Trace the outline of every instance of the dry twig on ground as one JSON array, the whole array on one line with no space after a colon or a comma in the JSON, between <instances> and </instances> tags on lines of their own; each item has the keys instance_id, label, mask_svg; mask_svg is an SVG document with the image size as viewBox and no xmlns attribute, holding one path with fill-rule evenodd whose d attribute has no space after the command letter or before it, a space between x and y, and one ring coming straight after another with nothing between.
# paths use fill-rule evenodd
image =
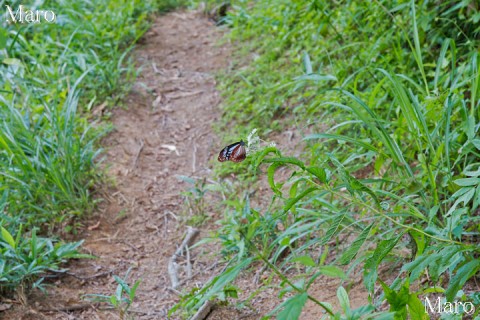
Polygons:
<instances>
[{"instance_id":1,"label":"dry twig on ground","mask_svg":"<svg viewBox=\"0 0 480 320\"><path fill-rule=\"evenodd\" d=\"M199 234L200 231L196 228L188 227L186 236L179 248L175 252L172 256L169 262L168 267L168 271L171 281L173 290L179 287L180 283L177 272L178 265L177 262L178 257L183 255L184 250L187 250L187 247L191 246L195 240L195 239Z\"/></svg>"}]
</instances>

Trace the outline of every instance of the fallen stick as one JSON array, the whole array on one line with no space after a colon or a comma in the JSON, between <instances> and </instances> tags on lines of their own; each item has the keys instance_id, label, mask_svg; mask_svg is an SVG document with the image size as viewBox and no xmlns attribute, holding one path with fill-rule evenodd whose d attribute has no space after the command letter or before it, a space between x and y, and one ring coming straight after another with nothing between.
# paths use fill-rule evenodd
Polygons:
<instances>
[{"instance_id":1,"label":"fallen stick","mask_svg":"<svg viewBox=\"0 0 480 320\"><path fill-rule=\"evenodd\" d=\"M58 312L69 312L78 311L91 308L95 308L95 304L89 303L85 303L87 304L78 304L69 306L65 306L52 308L45 308L38 310L41 312L53 312L51 311Z\"/></svg>"},{"instance_id":2,"label":"fallen stick","mask_svg":"<svg viewBox=\"0 0 480 320\"><path fill-rule=\"evenodd\" d=\"M144 147L144 142L142 139L140 142L140 145L133 162L132 169L133 171L136 168L139 157Z\"/></svg>"},{"instance_id":3,"label":"fallen stick","mask_svg":"<svg viewBox=\"0 0 480 320\"><path fill-rule=\"evenodd\" d=\"M172 285L172 288L176 290L180 284L177 273L177 258L182 256L184 250L188 247L192 245L195 239L199 234L200 231L196 228L188 227L186 236L179 248L175 252L172 256L169 262L168 267L168 273L170 277Z\"/></svg>"},{"instance_id":4,"label":"fallen stick","mask_svg":"<svg viewBox=\"0 0 480 320\"><path fill-rule=\"evenodd\" d=\"M212 301L208 300L202 306L190 320L202 320L206 319L206 318L211 311L212 308L214 304Z\"/></svg>"}]
</instances>

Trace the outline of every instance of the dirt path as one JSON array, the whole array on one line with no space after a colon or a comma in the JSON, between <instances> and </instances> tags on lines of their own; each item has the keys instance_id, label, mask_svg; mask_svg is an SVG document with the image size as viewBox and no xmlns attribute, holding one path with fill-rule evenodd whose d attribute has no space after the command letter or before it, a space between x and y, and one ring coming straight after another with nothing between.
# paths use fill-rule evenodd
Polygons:
<instances>
[{"instance_id":1,"label":"dirt path","mask_svg":"<svg viewBox=\"0 0 480 320\"><path fill-rule=\"evenodd\" d=\"M206 17L194 12L175 12L158 18L135 52L136 59L143 68L138 79L126 101L127 108L114 108L112 119L115 129L104 142L106 149L110 175L115 181L116 188L103 196L106 200L92 219L86 222L87 228L80 238L87 240L82 248L99 259L75 261L69 267L69 273L49 282L47 299L43 293L37 292L28 297L28 307L20 307L3 314L4 319L118 319L118 312L93 307L80 298L85 294L114 294L117 284L111 275L123 277L130 268L129 283L142 279L130 314L137 319L167 319L167 312L179 299L178 294L168 289L171 285L167 270L168 262L185 235L187 220L192 218L192 212L185 212L186 206L181 194L189 186L178 179L177 174L198 178L208 178L220 147L210 126L221 116L218 107L220 101L213 74L228 67L230 48L216 45L223 34ZM238 310L233 307L218 307L207 320L258 319L269 312L279 303L277 290L269 285L249 301L250 309ZM187 287L201 286L223 267L216 262L215 248L209 247L209 253L203 247L192 252L193 276ZM317 299L337 305L336 296L337 281L319 278L312 290ZM254 281L255 272L242 275L236 283L240 289L240 299L246 299L263 285ZM252 203L270 202L271 192L266 181L260 181L258 186L254 186L258 192ZM287 138L281 134L270 138L274 141L282 141L282 148L293 151L302 141L297 133L292 141L292 134ZM318 306L308 303L302 315L302 319L318 319L323 315ZM358 285L354 285L349 297L353 305L357 306L365 302L365 295ZM219 218L222 210L210 210L208 223L201 226L202 236L214 228L215 220ZM213 199L212 203L221 201Z\"/></svg>"},{"instance_id":2,"label":"dirt path","mask_svg":"<svg viewBox=\"0 0 480 320\"><path fill-rule=\"evenodd\" d=\"M204 16L197 13L176 12L158 18L135 53L136 58L143 67L140 76L126 100L127 109L114 108L112 119L115 129L103 143L107 149L107 163L111 164L110 175L115 179L116 189L105 195L106 201L99 213L91 220L88 231L80 237L86 239L84 250L100 258L93 260L83 260L70 266L70 272L77 276L63 276L48 289L47 300L40 292L30 297L28 310L18 310L13 314L5 314L7 318L40 319L118 319L116 312L82 307L86 302L80 299L81 294L114 294L116 286L112 274L123 277L131 266L130 280L141 279L135 302L131 308L136 319L166 319L166 313L178 299L178 295L168 290L171 285L167 272L168 261L182 240L186 229L182 213L185 207L181 193L189 186L179 180L176 175L208 177L212 163L219 150L210 125L219 117L219 96L215 88L214 73L227 66L229 51L226 46L216 46L222 32ZM201 284L211 277L213 261L194 252L194 266L195 276L191 282ZM54 311L60 308L64 311Z\"/></svg>"}]
</instances>

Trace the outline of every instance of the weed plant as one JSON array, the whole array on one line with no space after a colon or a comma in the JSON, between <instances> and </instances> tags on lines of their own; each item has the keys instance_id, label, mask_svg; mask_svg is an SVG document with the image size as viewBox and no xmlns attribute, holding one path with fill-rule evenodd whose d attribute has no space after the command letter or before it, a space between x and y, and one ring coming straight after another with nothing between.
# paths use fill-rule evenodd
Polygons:
<instances>
[{"instance_id":1,"label":"weed plant","mask_svg":"<svg viewBox=\"0 0 480 320\"><path fill-rule=\"evenodd\" d=\"M235 200L243 205L227 206L218 235L229 266L202 289L185 296L179 305L188 311L198 309L207 299L237 297L234 280L243 270L262 264L282 281L278 307L264 318L298 319L307 300L311 300L325 310L326 316L337 319L381 318L390 319L428 319L422 299L430 294L440 294L444 302L463 301L478 302L478 296L472 288L479 271L480 141L478 137L480 118L480 75L478 51L480 8L476 1L373 1L263 1L233 1L231 11L225 20L231 28L230 38L238 44L237 68L233 75L223 75L225 121L229 129L242 135L256 127L265 135L293 122L304 138L305 152L300 159L284 155L281 141L250 156L243 166L244 176L260 174L263 167L274 196L269 209L260 211L250 207L248 196ZM318 277L336 277L342 281L337 293L341 309L336 311L328 303L316 300L309 292ZM360 268L369 298L360 309L351 310L346 288ZM293 174L280 182L275 177L277 168L289 166ZM389 265L393 273L379 272L381 265ZM380 308L385 299L390 310ZM465 310L460 310L458 317L467 315Z\"/></svg>"},{"instance_id":2,"label":"weed plant","mask_svg":"<svg viewBox=\"0 0 480 320\"><path fill-rule=\"evenodd\" d=\"M105 130L105 126L87 120L93 108L104 103L114 107L127 91L136 74L136 69L129 55L135 43L148 28L150 14L169 7L179 1L100 0L96 1L0 1L0 6L3 14L7 4L16 11L22 4L26 10L52 10L56 15L56 23L7 23L5 15L1 14L0 23L0 223L3 232L0 241L0 291L7 292L21 287L25 288L50 269L55 269L68 258L79 257L77 250L80 243L63 244L61 241L38 237L37 233L55 238L55 231L68 232L74 230L80 221L78 217L90 213L95 206L94 187L101 175L98 165L100 150L96 142Z\"/></svg>"}]
</instances>

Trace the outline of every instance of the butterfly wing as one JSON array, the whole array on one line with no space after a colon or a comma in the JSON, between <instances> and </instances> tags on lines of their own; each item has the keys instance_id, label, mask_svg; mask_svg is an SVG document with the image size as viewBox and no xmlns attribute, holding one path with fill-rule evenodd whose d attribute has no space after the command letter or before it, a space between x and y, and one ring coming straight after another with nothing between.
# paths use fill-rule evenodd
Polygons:
<instances>
[{"instance_id":1,"label":"butterfly wing","mask_svg":"<svg viewBox=\"0 0 480 320\"><path fill-rule=\"evenodd\" d=\"M227 146L219 153L218 160L219 162L223 162L229 160L230 160L234 162L239 162L243 161L246 157L246 153L245 144L242 139L240 142L237 142Z\"/></svg>"},{"instance_id":2,"label":"butterfly wing","mask_svg":"<svg viewBox=\"0 0 480 320\"><path fill-rule=\"evenodd\" d=\"M228 149L229 147L228 146L223 149L222 150L219 154L218 159L219 162L223 162L228 160L227 153L228 155Z\"/></svg>"},{"instance_id":3,"label":"butterfly wing","mask_svg":"<svg viewBox=\"0 0 480 320\"><path fill-rule=\"evenodd\" d=\"M246 150L243 142L242 141L239 145L234 148L230 157L230 160L234 162L240 162L246 159Z\"/></svg>"}]
</instances>

